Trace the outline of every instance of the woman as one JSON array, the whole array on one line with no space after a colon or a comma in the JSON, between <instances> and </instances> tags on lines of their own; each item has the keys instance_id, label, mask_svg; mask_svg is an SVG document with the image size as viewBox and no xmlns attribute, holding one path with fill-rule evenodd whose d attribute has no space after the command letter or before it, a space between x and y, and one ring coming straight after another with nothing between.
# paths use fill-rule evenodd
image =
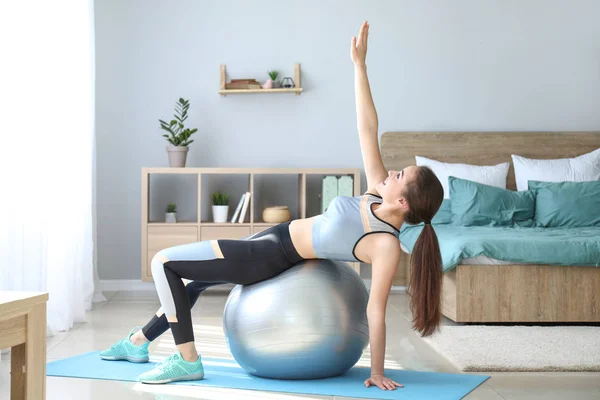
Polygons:
<instances>
[{"instance_id":1,"label":"woman","mask_svg":"<svg viewBox=\"0 0 600 400\"><path fill-rule=\"evenodd\" d=\"M204 241L165 249L156 254L151 263L153 276L162 308L140 331L132 330L128 336L100 354L106 360L148 361L148 344L170 328L177 346L177 352L152 370L139 376L139 381L147 383L163 383L172 381L202 379L204 374L200 356L196 353L190 310L203 290L211 286L228 282L246 285L272 278L304 259L324 258L346 261L360 261L372 264L372 283L367 310L371 356L371 377L364 382L367 387L374 385L384 390L392 390L403 385L384 377L384 362L386 338L385 312L387 301L400 256L399 230L404 222L411 224L426 223L414 248L411 263L411 276L408 288L414 328L424 336L433 334L440 322L441 258L437 240L431 221L443 199L443 187L430 168L412 166L399 171L385 171L378 147L378 120L370 92L365 63L369 25L364 22L357 39L353 37L351 43L351 58L355 66L355 88L358 129L368 188L363 196L334 198L324 215L283 223L245 239Z\"/></svg>"}]
</instances>

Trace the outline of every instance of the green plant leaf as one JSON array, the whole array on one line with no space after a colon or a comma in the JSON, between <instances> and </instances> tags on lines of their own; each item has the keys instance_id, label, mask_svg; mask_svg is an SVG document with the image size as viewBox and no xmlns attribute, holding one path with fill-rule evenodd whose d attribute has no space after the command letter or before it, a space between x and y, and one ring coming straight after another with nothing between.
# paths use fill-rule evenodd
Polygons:
<instances>
[{"instance_id":1,"label":"green plant leaf","mask_svg":"<svg viewBox=\"0 0 600 400\"><path fill-rule=\"evenodd\" d=\"M172 120L168 123L160 119L159 120L162 129L168 132L172 136L163 135L173 146L187 146L188 144L194 142L188 140L190 136L198 130L197 128L190 130L189 128L185 128L184 123L188 116L187 113L190 107L190 103L189 99L185 99L181 97L175 102L175 106L174 108L175 114Z\"/></svg>"},{"instance_id":2,"label":"green plant leaf","mask_svg":"<svg viewBox=\"0 0 600 400\"><path fill-rule=\"evenodd\" d=\"M228 196L224 193L217 191L218 192L214 192L212 196L214 206L215 205L228 205Z\"/></svg>"}]
</instances>

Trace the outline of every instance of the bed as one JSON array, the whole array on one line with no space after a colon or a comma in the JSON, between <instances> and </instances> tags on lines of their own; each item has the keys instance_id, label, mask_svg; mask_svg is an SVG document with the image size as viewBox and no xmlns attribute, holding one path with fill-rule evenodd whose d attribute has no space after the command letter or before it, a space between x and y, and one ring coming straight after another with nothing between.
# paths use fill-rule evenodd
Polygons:
<instances>
[{"instance_id":1,"label":"bed","mask_svg":"<svg viewBox=\"0 0 600 400\"><path fill-rule=\"evenodd\" d=\"M560 265L545 263L534 264L530 263L521 264L484 255L477 255L456 260L445 267L443 282L442 311L445 316L456 322L475 323L499 323L574 322L600 322L600 268L591 261L597 259L598 254L588 254L588 258L581 263L591 265ZM600 132L384 132L381 137L381 152L386 169L400 169L415 164L415 156L422 156L448 163L462 163L476 165L493 165L505 162L510 162L505 188L512 190L517 189L511 154L538 159L553 159L575 157L600 148ZM403 254L394 285L406 285L410 278L409 249L403 245Z\"/></svg>"}]
</instances>

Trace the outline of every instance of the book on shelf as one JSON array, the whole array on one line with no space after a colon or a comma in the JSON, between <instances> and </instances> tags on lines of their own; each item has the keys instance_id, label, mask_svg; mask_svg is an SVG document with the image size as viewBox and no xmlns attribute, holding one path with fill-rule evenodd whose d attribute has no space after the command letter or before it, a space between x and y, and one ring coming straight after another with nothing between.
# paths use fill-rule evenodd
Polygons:
<instances>
[{"instance_id":1,"label":"book on shelf","mask_svg":"<svg viewBox=\"0 0 600 400\"><path fill-rule=\"evenodd\" d=\"M327 209L331 201L337 196L338 191L338 187L337 176L324 176L322 182L322 196L321 213L324 213Z\"/></svg>"},{"instance_id":2,"label":"book on shelf","mask_svg":"<svg viewBox=\"0 0 600 400\"><path fill-rule=\"evenodd\" d=\"M235 223L236 219L237 219L242 208L243 203L246 196L246 193L244 193L241 197L234 212L231 220L230 221L231 223Z\"/></svg>"},{"instance_id":3,"label":"book on shelf","mask_svg":"<svg viewBox=\"0 0 600 400\"><path fill-rule=\"evenodd\" d=\"M263 86L261 86L260 82L259 82L253 79L232 79L231 82L225 84L225 88L228 89L259 89Z\"/></svg>"},{"instance_id":4,"label":"book on shelf","mask_svg":"<svg viewBox=\"0 0 600 400\"><path fill-rule=\"evenodd\" d=\"M338 178L338 196L353 197L353 178L350 176L342 176Z\"/></svg>"},{"instance_id":5,"label":"book on shelf","mask_svg":"<svg viewBox=\"0 0 600 400\"><path fill-rule=\"evenodd\" d=\"M338 196L353 197L353 177L345 175L343 176L327 175L323 177L322 186L322 198L321 211L322 213L326 211L331 201Z\"/></svg>"},{"instance_id":6,"label":"book on shelf","mask_svg":"<svg viewBox=\"0 0 600 400\"><path fill-rule=\"evenodd\" d=\"M244 197L244 200L241 211L240 212L240 216L238 221L239 223L243 223L245 219L246 214L248 209L248 205L250 200L251 193L247 191Z\"/></svg>"}]
</instances>

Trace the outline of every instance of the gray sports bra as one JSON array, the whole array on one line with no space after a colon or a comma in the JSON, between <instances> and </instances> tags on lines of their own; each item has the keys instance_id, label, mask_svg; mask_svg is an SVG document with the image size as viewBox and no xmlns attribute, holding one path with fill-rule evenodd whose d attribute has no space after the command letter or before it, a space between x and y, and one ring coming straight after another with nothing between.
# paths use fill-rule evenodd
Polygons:
<instances>
[{"instance_id":1,"label":"gray sports bra","mask_svg":"<svg viewBox=\"0 0 600 400\"><path fill-rule=\"evenodd\" d=\"M382 198L367 192L361 196L350 197L342 196L335 197L330 203L326 211L314 219L312 230L312 242L315 253L318 258L352 262L364 262L355 256L354 251L361 238L369 234L384 232L399 237L399 231L392 225L380 219L373 213L372 204L377 203L382 203Z\"/></svg>"}]
</instances>

